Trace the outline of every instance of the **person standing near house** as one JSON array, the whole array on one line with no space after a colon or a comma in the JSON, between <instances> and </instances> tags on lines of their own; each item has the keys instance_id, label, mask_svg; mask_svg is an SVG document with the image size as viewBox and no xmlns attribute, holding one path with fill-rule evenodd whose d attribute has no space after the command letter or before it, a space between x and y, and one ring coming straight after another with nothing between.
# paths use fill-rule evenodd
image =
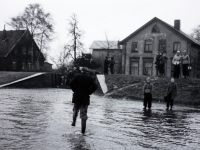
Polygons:
<instances>
[{"instance_id":1,"label":"person standing near house","mask_svg":"<svg viewBox=\"0 0 200 150\"><path fill-rule=\"evenodd\" d=\"M177 51L177 52L174 56L172 60L172 62L174 69L173 77L175 78L179 78L180 76L180 68L181 58L182 58L180 54L180 51Z\"/></svg>"},{"instance_id":2,"label":"person standing near house","mask_svg":"<svg viewBox=\"0 0 200 150\"><path fill-rule=\"evenodd\" d=\"M160 54L159 51L156 57L156 62L155 62L157 73L159 73L159 62Z\"/></svg>"},{"instance_id":3,"label":"person standing near house","mask_svg":"<svg viewBox=\"0 0 200 150\"><path fill-rule=\"evenodd\" d=\"M148 105L149 110L150 108L151 110L152 102L152 94L153 86L150 82L150 77L147 77L146 81L143 87L144 97L144 103L143 101L144 109L143 107L144 111Z\"/></svg>"},{"instance_id":4,"label":"person standing near house","mask_svg":"<svg viewBox=\"0 0 200 150\"><path fill-rule=\"evenodd\" d=\"M160 77L164 77L165 69L165 59L163 55L163 53L161 50L160 55L158 62L159 60L159 71Z\"/></svg>"},{"instance_id":5,"label":"person standing near house","mask_svg":"<svg viewBox=\"0 0 200 150\"><path fill-rule=\"evenodd\" d=\"M108 59L108 57L106 55L104 62L104 74L107 75L108 73L108 69L110 62Z\"/></svg>"},{"instance_id":6,"label":"person standing near house","mask_svg":"<svg viewBox=\"0 0 200 150\"><path fill-rule=\"evenodd\" d=\"M182 71L184 78L189 77L189 73L188 66L190 63L190 56L188 55L186 50L183 51L182 60Z\"/></svg>"},{"instance_id":7,"label":"person standing near house","mask_svg":"<svg viewBox=\"0 0 200 150\"><path fill-rule=\"evenodd\" d=\"M110 64L110 70L111 74L114 74L114 68L115 62L114 57L111 57Z\"/></svg>"},{"instance_id":8,"label":"person standing near house","mask_svg":"<svg viewBox=\"0 0 200 150\"><path fill-rule=\"evenodd\" d=\"M171 81L168 85L166 93L167 99L167 101L166 108L167 106L166 110L169 110L169 105L171 108L172 109L174 101L174 100L177 96L177 82L176 84L174 78L171 78Z\"/></svg>"},{"instance_id":9,"label":"person standing near house","mask_svg":"<svg viewBox=\"0 0 200 150\"><path fill-rule=\"evenodd\" d=\"M97 85L92 77L87 73L88 71L88 69L83 67L80 74L76 74L72 80L71 79L70 86L71 88L74 93L73 94L72 103L74 103L73 112L73 121L71 125L74 126L75 126L76 122L76 119L79 111L80 109L81 127L81 131L84 135L86 128L86 121L88 117L87 116L87 111L88 107L90 104L90 95L97 89Z\"/></svg>"}]
</instances>

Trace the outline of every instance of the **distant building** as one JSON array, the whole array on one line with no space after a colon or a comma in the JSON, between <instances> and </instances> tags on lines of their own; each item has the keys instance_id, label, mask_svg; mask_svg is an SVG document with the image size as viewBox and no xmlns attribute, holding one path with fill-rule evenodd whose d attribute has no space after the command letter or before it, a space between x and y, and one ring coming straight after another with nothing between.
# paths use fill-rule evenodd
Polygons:
<instances>
[{"instance_id":1,"label":"distant building","mask_svg":"<svg viewBox=\"0 0 200 150\"><path fill-rule=\"evenodd\" d=\"M181 52L186 49L191 58L192 70L191 74L194 78L199 74L197 69L200 65L200 44L189 36L180 30L180 20L174 20L174 26L172 26L159 19L155 17L151 20L138 29L120 42L121 45L123 45L122 56L122 71L124 74L137 75L143 75L156 76L157 74L155 66L156 56L159 51L163 51L165 56L166 56L165 75L169 77L172 75L172 58L179 49Z\"/></svg>"},{"instance_id":2,"label":"distant building","mask_svg":"<svg viewBox=\"0 0 200 150\"><path fill-rule=\"evenodd\" d=\"M5 29L2 31L0 31L0 71L40 71L44 66L44 61L45 59L42 53L35 42L30 33L29 30L14 30L6 31Z\"/></svg>"},{"instance_id":3,"label":"distant building","mask_svg":"<svg viewBox=\"0 0 200 150\"><path fill-rule=\"evenodd\" d=\"M103 68L103 63L106 56L110 57L114 57L116 65L115 63L115 73L121 73L122 54L122 48L118 43L118 41L93 41L92 46L91 44L90 49L92 49L92 61L96 62L102 65ZM102 69L101 73L103 71Z\"/></svg>"}]
</instances>

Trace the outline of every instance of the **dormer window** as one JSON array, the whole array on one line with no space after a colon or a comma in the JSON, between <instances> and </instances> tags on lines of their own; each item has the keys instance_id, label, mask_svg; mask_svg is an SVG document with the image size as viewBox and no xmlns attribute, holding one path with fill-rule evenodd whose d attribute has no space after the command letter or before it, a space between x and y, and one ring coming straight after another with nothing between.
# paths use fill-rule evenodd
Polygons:
<instances>
[{"instance_id":1,"label":"dormer window","mask_svg":"<svg viewBox=\"0 0 200 150\"><path fill-rule=\"evenodd\" d=\"M152 27L152 33L160 33L160 30L157 25L154 25L153 29Z\"/></svg>"}]
</instances>

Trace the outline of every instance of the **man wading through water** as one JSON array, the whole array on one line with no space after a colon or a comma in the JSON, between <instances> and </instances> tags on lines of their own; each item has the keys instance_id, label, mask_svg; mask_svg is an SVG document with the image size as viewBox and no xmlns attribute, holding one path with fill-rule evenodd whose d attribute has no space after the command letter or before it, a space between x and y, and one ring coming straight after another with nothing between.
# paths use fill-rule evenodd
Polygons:
<instances>
[{"instance_id":1,"label":"man wading through water","mask_svg":"<svg viewBox=\"0 0 200 150\"><path fill-rule=\"evenodd\" d=\"M80 74L76 74L73 78L70 83L70 86L73 92L74 92L73 94L72 103L74 103L73 112L73 121L71 125L74 126L75 126L76 122L76 119L79 111L80 109L81 126L82 130L80 131L84 134L85 133L87 116L87 112L88 106L90 103L90 96L97 88L97 86L92 77L87 74L88 70L87 68L82 68L81 72Z\"/></svg>"}]
</instances>

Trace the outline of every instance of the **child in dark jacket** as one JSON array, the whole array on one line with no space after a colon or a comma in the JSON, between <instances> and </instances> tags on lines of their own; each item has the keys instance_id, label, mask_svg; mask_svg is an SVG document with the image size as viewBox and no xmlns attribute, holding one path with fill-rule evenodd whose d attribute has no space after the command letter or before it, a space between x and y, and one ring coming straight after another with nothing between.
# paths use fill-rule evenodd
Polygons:
<instances>
[{"instance_id":1,"label":"child in dark jacket","mask_svg":"<svg viewBox=\"0 0 200 150\"><path fill-rule=\"evenodd\" d=\"M147 77L146 81L143 87L144 97L144 104L143 102L144 108L142 109L146 109L147 105L149 109L151 109L152 103L152 94L153 86L150 82L150 77Z\"/></svg>"},{"instance_id":2,"label":"child in dark jacket","mask_svg":"<svg viewBox=\"0 0 200 150\"><path fill-rule=\"evenodd\" d=\"M170 105L171 109L172 109L174 101L174 100L177 96L177 85L174 80L174 78L171 78L171 81L168 85L167 92L166 90L167 101L166 108L167 106L166 110L170 109L169 108Z\"/></svg>"}]
</instances>

